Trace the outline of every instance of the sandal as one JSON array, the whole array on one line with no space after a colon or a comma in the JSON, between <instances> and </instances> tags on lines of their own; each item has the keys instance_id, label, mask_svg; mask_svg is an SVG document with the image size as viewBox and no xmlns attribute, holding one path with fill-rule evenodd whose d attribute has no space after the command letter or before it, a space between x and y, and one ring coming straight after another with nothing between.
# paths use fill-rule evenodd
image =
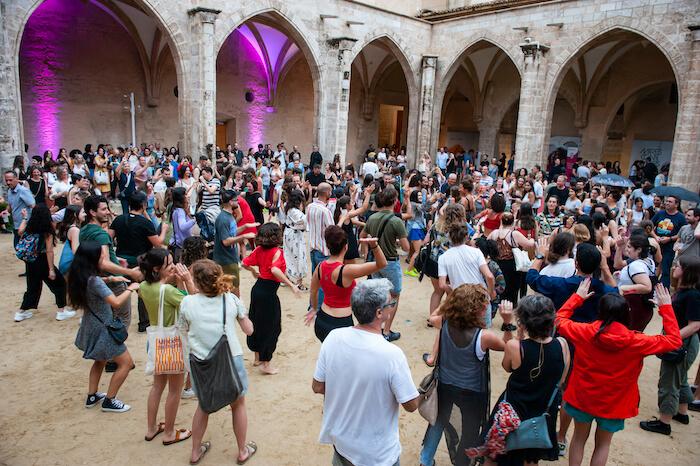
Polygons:
<instances>
[{"instance_id":1,"label":"sandal","mask_svg":"<svg viewBox=\"0 0 700 466\"><path fill-rule=\"evenodd\" d=\"M198 459L194 461L190 460L190 465L194 465L199 464L204 457L211 448L211 442L207 441L201 444L200 449L200 455Z\"/></svg>"},{"instance_id":2,"label":"sandal","mask_svg":"<svg viewBox=\"0 0 700 466\"><path fill-rule=\"evenodd\" d=\"M302 292L308 291L308 288L302 284L298 285L297 286L298 290Z\"/></svg>"},{"instance_id":3,"label":"sandal","mask_svg":"<svg viewBox=\"0 0 700 466\"><path fill-rule=\"evenodd\" d=\"M422 358L425 364L429 367L434 367L434 361L431 365L428 361L430 357L430 353L423 353Z\"/></svg>"},{"instance_id":4,"label":"sandal","mask_svg":"<svg viewBox=\"0 0 700 466\"><path fill-rule=\"evenodd\" d=\"M175 433L175 440L165 441L162 442L164 446L166 446L181 442L191 437L192 433L190 430L186 429L178 429ZM185 434L182 437L181 434Z\"/></svg>"},{"instance_id":5,"label":"sandal","mask_svg":"<svg viewBox=\"0 0 700 466\"><path fill-rule=\"evenodd\" d=\"M148 442L152 441L153 439L165 430L165 423L161 421L158 425L157 431L151 436L144 436L144 440Z\"/></svg>"},{"instance_id":6,"label":"sandal","mask_svg":"<svg viewBox=\"0 0 700 466\"><path fill-rule=\"evenodd\" d=\"M237 460L237 464L239 465L243 465L244 464L254 456L258 449L256 443L251 441L251 442L246 443L246 451L249 455L243 460Z\"/></svg>"}]
</instances>

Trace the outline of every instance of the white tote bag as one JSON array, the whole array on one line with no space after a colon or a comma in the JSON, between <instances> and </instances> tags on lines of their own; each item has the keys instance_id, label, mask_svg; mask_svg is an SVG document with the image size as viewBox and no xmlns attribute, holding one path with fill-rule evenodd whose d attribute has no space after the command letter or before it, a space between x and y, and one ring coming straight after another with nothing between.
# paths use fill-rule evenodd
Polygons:
<instances>
[{"instance_id":1,"label":"white tote bag","mask_svg":"<svg viewBox=\"0 0 700 466\"><path fill-rule=\"evenodd\" d=\"M163 315L165 286L161 284L159 292L159 299L158 322L156 326L152 325L147 328L148 348L148 356L145 371L147 375L178 374L185 372L184 343L177 326L163 327Z\"/></svg>"},{"instance_id":2,"label":"white tote bag","mask_svg":"<svg viewBox=\"0 0 700 466\"><path fill-rule=\"evenodd\" d=\"M517 247L513 247L512 251L515 262L516 271L521 272L527 272L531 267L533 261L531 261L527 252Z\"/></svg>"}]
</instances>

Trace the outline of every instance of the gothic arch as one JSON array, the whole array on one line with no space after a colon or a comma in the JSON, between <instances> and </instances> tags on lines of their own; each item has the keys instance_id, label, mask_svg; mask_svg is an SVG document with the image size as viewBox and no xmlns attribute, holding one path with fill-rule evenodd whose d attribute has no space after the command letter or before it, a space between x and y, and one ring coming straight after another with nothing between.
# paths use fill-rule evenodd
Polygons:
<instances>
[{"instance_id":1,"label":"gothic arch","mask_svg":"<svg viewBox=\"0 0 700 466\"><path fill-rule=\"evenodd\" d=\"M350 62L352 63L367 45L377 41L381 42L388 47L401 66L410 94L414 93L418 90L414 68L410 61L409 57L412 56L406 43L392 32L380 31L382 32L372 32L366 35L363 40L355 43L351 51L351 55Z\"/></svg>"}]
</instances>

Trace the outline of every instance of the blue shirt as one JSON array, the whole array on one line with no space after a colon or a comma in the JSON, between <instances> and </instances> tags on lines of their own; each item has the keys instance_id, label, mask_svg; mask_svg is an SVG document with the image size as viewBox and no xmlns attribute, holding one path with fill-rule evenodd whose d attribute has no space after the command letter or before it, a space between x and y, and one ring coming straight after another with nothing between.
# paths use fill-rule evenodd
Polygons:
<instances>
[{"instance_id":1,"label":"blue shirt","mask_svg":"<svg viewBox=\"0 0 700 466\"><path fill-rule=\"evenodd\" d=\"M7 197L12 211L13 227L16 231L18 229L22 221L22 216L21 211L26 208L27 216L27 220L31 214L31 209L35 206L35 201L34 197L29 189L18 183L14 189L9 189Z\"/></svg>"},{"instance_id":2,"label":"blue shirt","mask_svg":"<svg viewBox=\"0 0 700 466\"><path fill-rule=\"evenodd\" d=\"M237 245L225 246L222 242L231 237L237 236L237 224L235 219L232 214L222 209L215 222L215 238L213 254L213 258L216 263L220 265L238 264L239 260L239 255Z\"/></svg>"},{"instance_id":3,"label":"blue shirt","mask_svg":"<svg viewBox=\"0 0 700 466\"><path fill-rule=\"evenodd\" d=\"M553 301L554 305L557 310L566 302L571 295L575 293L584 277L577 275L568 278L554 277L542 275L535 269L531 269L527 272L526 279L527 283L533 290L549 298ZM619 293L618 288L609 286L599 279L593 278L591 282L590 290L596 294L585 300L582 306L575 310L571 320L577 322L589 323L596 320L598 312L598 302L601 297L608 293Z\"/></svg>"},{"instance_id":4,"label":"blue shirt","mask_svg":"<svg viewBox=\"0 0 700 466\"><path fill-rule=\"evenodd\" d=\"M671 237L677 235L681 227L685 225L687 222L684 214L679 211L672 215L667 213L666 210L660 210L651 219L655 227L656 235L660 237ZM675 241L671 241L661 245L662 254L672 254Z\"/></svg>"}]
</instances>

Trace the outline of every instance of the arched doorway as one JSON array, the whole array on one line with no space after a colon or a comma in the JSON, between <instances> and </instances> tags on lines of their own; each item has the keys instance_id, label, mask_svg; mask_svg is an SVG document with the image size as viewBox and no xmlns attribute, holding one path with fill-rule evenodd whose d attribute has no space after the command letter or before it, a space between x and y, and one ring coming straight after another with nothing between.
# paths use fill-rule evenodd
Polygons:
<instances>
[{"instance_id":1,"label":"arched doorway","mask_svg":"<svg viewBox=\"0 0 700 466\"><path fill-rule=\"evenodd\" d=\"M24 139L32 156L51 149L55 155L60 147L81 148L88 142L127 146L135 139L136 143L176 145L181 136L177 91L179 70L173 57L170 38L161 25L138 0L45 0L35 8L24 27L19 52L19 69ZM134 94L135 132L131 131L130 93Z\"/></svg>"},{"instance_id":2,"label":"arched doorway","mask_svg":"<svg viewBox=\"0 0 700 466\"><path fill-rule=\"evenodd\" d=\"M556 149L567 148L562 144L566 141L578 143L578 157L585 160L608 162L619 161L623 172L627 173L633 161L650 157L657 166L670 162L678 107L678 99L675 76L671 65L663 52L645 37L627 30L615 29L595 38L579 50L567 63L563 69L553 106L549 148L549 164Z\"/></svg>"},{"instance_id":3,"label":"arched doorway","mask_svg":"<svg viewBox=\"0 0 700 466\"><path fill-rule=\"evenodd\" d=\"M440 147L446 146L452 153L467 152L475 163L503 153L508 157L512 157L515 140L515 129L517 125L517 102L520 92L520 73L508 54L499 46L487 40L480 40L465 49L447 71L443 82L444 96L441 101L439 135L436 144ZM511 121L512 110L515 106L515 121Z\"/></svg>"},{"instance_id":4,"label":"arched doorway","mask_svg":"<svg viewBox=\"0 0 700 466\"><path fill-rule=\"evenodd\" d=\"M413 78L406 58L395 43L386 36L372 41L365 45L352 62L350 89L346 162L357 165L362 163L364 155L369 149L370 145L378 151L385 146L388 155L393 151L398 155L401 150L406 150L409 136L410 109L409 82Z\"/></svg>"},{"instance_id":5,"label":"arched doorway","mask_svg":"<svg viewBox=\"0 0 700 466\"><path fill-rule=\"evenodd\" d=\"M316 63L310 63L305 45L291 24L274 12L267 12L250 18L230 33L223 43L217 55L217 145L222 147L228 144L238 143L241 150L245 151L249 148L257 149L258 144L270 144L273 150L278 143L285 143L288 153L296 146L302 154L309 154L318 137L315 118L318 101L317 95L318 73Z\"/></svg>"}]
</instances>

